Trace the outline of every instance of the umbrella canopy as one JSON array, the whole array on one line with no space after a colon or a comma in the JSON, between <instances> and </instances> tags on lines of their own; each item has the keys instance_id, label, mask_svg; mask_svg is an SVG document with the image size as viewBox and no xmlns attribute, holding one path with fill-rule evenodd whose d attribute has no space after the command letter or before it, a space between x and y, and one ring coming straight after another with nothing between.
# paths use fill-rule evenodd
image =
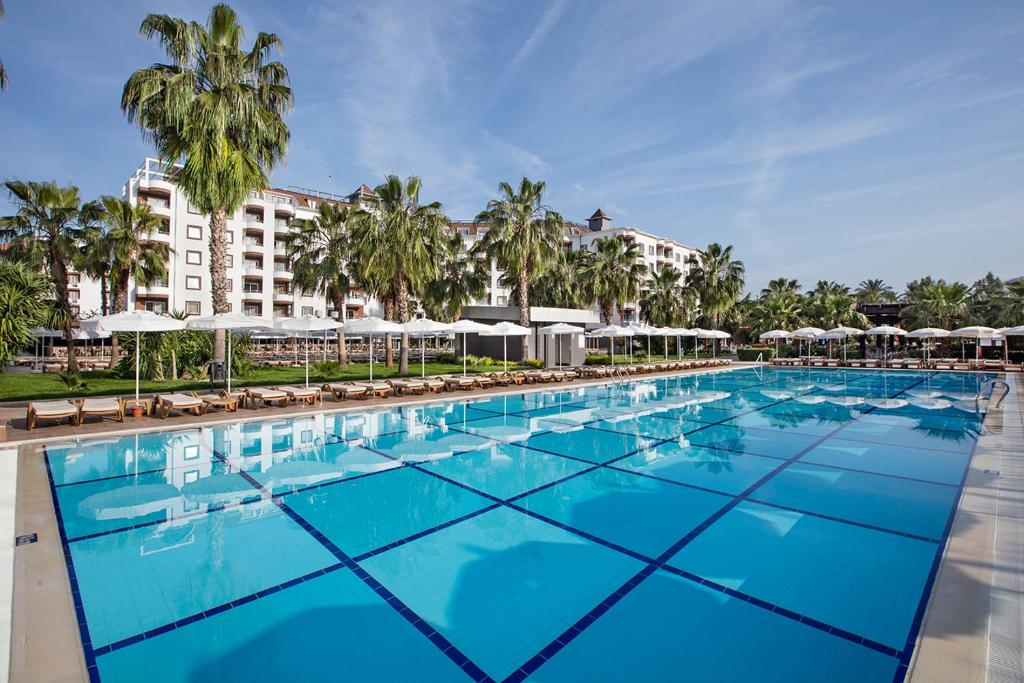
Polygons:
<instances>
[{"instance_id":1,"label":"umbrella canopy","mask_svg":"<svg viewBox=\"0 0 1024 683\"><path fill-rule=\"evenodd\" d=\"M988 338L998 334L997 329L983 326L971 326L954 330L949 333L949 336L953 337L978 339L983 338Z\"/></svg>"},{"instance_id":2,"label":"umbrella canopy","mask_svg":"<svg viewBox=\"0 0 1024 683\"><path fill-rule=\"evenodd\" d=\"M31 335L37 338L55 338L64 336L64 332L41 327L37 327L30 330Z\"/></svg>"},{"instance_id":3,"label":"umbrella canopy","mask_svg":"<svg viewBox=\"0 0 1024 683\"><path fill-rule=\"evenodd\" d=\"M1004 336L1024 336L1024 325L1019 326L1003 328L998 331L998 334Z\"/></svg>"},{"instance_id":4,"label":"umbrella canopy","mask_svg":"<svg viewBox=\"0 0 1024 683\"><path fill-rule=\"evenodd\" d=\"M503 349L504 355L503 360L505 372L507 370L507 336L525 336L531 333L531 329L510 322L504 321L491 326L486 332L480 332L481 336L501 336L503 339Z\"/></svg>"},{"instance_id":5,"label":"umbrella canopy","mask_svg":"<svg viewBox=\"0 0 1024 683\"><path fill-rule=\"evenodd\" d=\"M786 339L791 337L791 333L784 330L776 329L760 334L758 338L762 340L781 339Z\"/></svg>"},{"instance_id":6,"label":"umbrella canopy","mask_svg":"<svg viewBox=\"0 0 1024 683\"><path fill-rule=\"evenodd\" d=\"M270 321L258 317L244 315L238 313L229 312L190 318L186 321L186 329L213 331L217 330L252 329L268 330L274 326ZM231 391L231 361L232 357L231 347L232 337L229 331L227 335L227 355L228 361L225 365L226 374L225 375L227 390Z\"/></svg>"},{"instance_id":7,"label":"umbrella canopy","mask_svg":"<svg viewBox=\"0 0 1024 683\"><path fill-rule=\"evenodd\" d=\"M947 330L939 328L926 327L913 330L906 335L910 337L922 339L931 338L942 338L950 336L950 332Z\"/></svg>"},{"instance_id":8,"label":"umbrella canopy","mask_svg":"<svg viewBox=\"0 0 1024 683\"><path fill-rule=\"evenodd\" d=\"M901 336L907 335L906 331L898 327L886 325L869 328L865 334L872 335Z\"/></svg>"},{"instance_id":9,"label":"umbrella canopy","mask_svg":"<svg viewBox=\"0 0 1024 683\"><path fill-rule=\"evenodd\" d=\"M470 333L479 334L490 330L491 326L468 319L461 319L451 324L451 332L463 335L463 363L464 361L463 375L467 375L467 361L465 348L466 346L466 335Z\"/></svg>"},{"instance_id":10,"label":"umbrella canopy","mask_svg":"<svg viewBox=\"0 0 1024 683\"><path fill-rule=\"evenodd\" d=\"M286 318L274 321L273 327L277 330L286 332L301 333L308 338L309 333L337 329L343 327L343 323L337 320L306 315L298 317ZM309 387L309 349L308 342L305 346L305 386Z\"/></svg>"},{"instance_id":11,"label":"umbrella canopy","mask_svg":"<svg viewBox=\"0 0 1024 683\"><path fill-rule=\"evenodd\" d=\"M95 315L90 317L81 319L79 325L81 329L91 331L96 331L99 329L100 321L100 315Z\"/></svg>"},{"instance_id":12,"label":"umbrella canopy","mask_svg":"<svg viewBox=\"0 0 1024 683\"><path fill-rule=\"evenodd\" d=\"M82 329L75 333L74 338L77 340L92 340L109 338L112 334L106 331Z\"/></svg>"},{"instance_id":13,"label":"umbrella canopy","mask_svg":"<svg viewBox=\"0 0 1024 683\"><path fill-rule=\"evenodd\" d=\"M449 334L452 330L452 324L440 322L425 318L420 318L401 324L404 331L411 335L423 337L432 335ZM421 377L425 377L425 343L421 338Z\"/></svg>"},{"instance_id":14,"label":"umbrella canopy","mask_svg":"<svg viewBox=\"0 0 1024 683\"><path fill-rule=\"evenodd\" d=\"M630 337L635 335L635 331L631 328L627 326L607 325L607 326L599 328L588 333L588 336L601 338Z\"/></svg>"},{"instance_id":15,"label":"umbrella canopy","mask_svg":"<svg viewBox=\"0 0 1024 683\"><path fill-rule=\"evenodd\" d=\"M845 326L839 326L828 331L829 333L833 333L844 337L851 336L859 336L866 333L861 329Z\"/></svg>"},{"instance_id":16,"label":"umbrella canopy","mask_svg":"<svg viewBox=\"0 0 1024 683\"><path fill-rule=\"evenodd\" d=\"M374 359L372 341L373 335L378 334L382 335L387 334L399 334L403 331L401 325L390 321L383 320L377 317L370 316L345 322L345 332L355 334L364 334L369 337L370 359L370 378L372 381Z\"/></svg>"},{"instance_id":17,"label":"umbrella canopy","mask_svg":"<svg viewBox=\"0 0 1024 683\"><path fill-rule=\"evenodd\" d=\"M100 317L98 321L99 329L111 332L136 332L135 375L135 396L137 402L139 398L140 348L140 332L158 332L177 331L185 328L185 321L144 310L134 310Z\"/></svg>"},{"instance_id":18,"label":"umbrella canopy","mask_svg":"<svg viewBox=\"0 0 1024 683\"><path fill-rule=\"evenodd\" d=\"M814 339L825 333L824 329L813 327L804 327L793 331L790 335L792 338L801 339Z\"/></svg>"},{"instance_id":19,"label":"umbrella canopy","mask_svg":"<svg viewBox=\"0 0 1024 683\"><path fill-rule=\"evenodd\" d=\"M580 327L575 326L560 322L544 327L538 329L541 334L559 335L566 334L578 334L585 333L585 329Z\"/></svg>"}]
</instances>

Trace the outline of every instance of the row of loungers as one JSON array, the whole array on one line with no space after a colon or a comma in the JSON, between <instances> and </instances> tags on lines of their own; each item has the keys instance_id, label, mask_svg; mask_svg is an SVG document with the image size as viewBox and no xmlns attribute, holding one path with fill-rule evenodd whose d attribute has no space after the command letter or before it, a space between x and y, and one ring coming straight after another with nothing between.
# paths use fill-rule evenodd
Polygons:
<instances>
[{"instance_id":1,"label":"row of loungers","mask_svg":"<svg viewBox=\"0 0 1024 683\"><path fill-rule=\"evenodd\" d=\"M770 364L780 366L830 367L871 368L920 369L949 370L974 370L1020 372L1024 371L1024 364L990 360L933 359L927 360L916 358L891 359L887 361L880 359L850 359L845 361L841 359L803 358L783 358L772 360Z\"/></svg>"},{"instance_id":2,"label":"row of loungers","mask_svg":"<svg viewBox=\"0 0 1024 683\"><path fill-rule=\"evenodd\" d=\"M326 383L319 387L286 386L252 387L216 393L199 394L195 392L160 394L152 402L152 412L165 420L171 413L190 413L200 417L212 408L235 413L239 406L257 409L267 406L286 406L299 403L314 405L330 395L335 401L352 400L453 391L467 391L501 386L570 381L579 378L602 378L620 374L632 375L675 370L724 366L732 362L727 359L703 359L609 366L584 366L564 369L482 373L472 375L390 379L381 381L339 382ZM111 397L29 402L25 424L29 430L34 429L40 419L69 419L72 425L80 425L88 416L111 417L123 422L127 407L134 404L134 400Z\"/></svg>"}]
</instances>

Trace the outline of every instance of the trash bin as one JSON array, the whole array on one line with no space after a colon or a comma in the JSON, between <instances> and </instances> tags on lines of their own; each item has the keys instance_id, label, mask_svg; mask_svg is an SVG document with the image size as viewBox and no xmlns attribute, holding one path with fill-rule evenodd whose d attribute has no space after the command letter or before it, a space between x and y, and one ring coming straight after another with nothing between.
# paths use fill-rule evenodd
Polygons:
<instances>
[{"instance_id":1,"label":"trash bin","mask_svg":"<svg viewBox=\"0 0 1024 683\"><path fill-rule=\"evenodd\" d=\"M209 376L211 387L217 383L223 382L226 378L225 371L225 362L221 361L211 361L209 368Z\"/></svg>"}]
</instances>

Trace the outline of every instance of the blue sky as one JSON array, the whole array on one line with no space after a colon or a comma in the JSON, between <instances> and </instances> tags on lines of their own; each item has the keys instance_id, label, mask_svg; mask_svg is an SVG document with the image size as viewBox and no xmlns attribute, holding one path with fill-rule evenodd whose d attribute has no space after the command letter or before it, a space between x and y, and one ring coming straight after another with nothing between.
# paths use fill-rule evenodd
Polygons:
<instances>
[{"instance_id":1,"label":"blue sky","mask_svg":"<svg viewBox=\"0 0 1024 683\"><path fill-rule=\"evenodd\" d=\"M440 200L454 219L474 216L503 180L517 181L523 174L549 182L549 203L570 219L582 221L600 205L621 225L633 225L700 247L712 241L732 243L748 268L748 288L755 291L775 275L797 277L808 288L820 277L855 284L865 277L883 277L901 288L906 281L926 274L972 281L988 270L1005 277L1021 275L1024 246L1024 4L1016 0L824 3L746 0L600 2L596 0L403 2L268 2L233 2L251 36L261 29L281 34L296 100L287 165L275 171L273 182L345 192L390 173L422 175L427 200ZM132 70L161 58L157 46L136 33L146 10L205 20L211 4L194 0L78 2L7 0L7 17L0 27L0 55L10 76L9 90L0 95L0 177L76 182L86 196L120 192L122 184L150 150L117 109L122 84Z\"/></svg>"}]
</instances>

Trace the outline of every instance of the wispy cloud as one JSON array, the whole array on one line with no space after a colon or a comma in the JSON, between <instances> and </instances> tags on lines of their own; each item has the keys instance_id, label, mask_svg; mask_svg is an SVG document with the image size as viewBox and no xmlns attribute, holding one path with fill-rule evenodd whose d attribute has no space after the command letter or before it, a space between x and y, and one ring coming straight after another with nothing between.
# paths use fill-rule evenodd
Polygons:
<instances>
[{"instance_id":1,"label":"wispy cloud","mask_svg":"<svg viewBox=\"0 0 1024 683\"><path fill-rule=\"evenodd\" d=\"M505 89L545 40L560 19L569 3L569 0L554 0L545 10L537 24L508 63L493 90L488 103L488 108L501 96Z\"/></svg>"}]
</instances>

